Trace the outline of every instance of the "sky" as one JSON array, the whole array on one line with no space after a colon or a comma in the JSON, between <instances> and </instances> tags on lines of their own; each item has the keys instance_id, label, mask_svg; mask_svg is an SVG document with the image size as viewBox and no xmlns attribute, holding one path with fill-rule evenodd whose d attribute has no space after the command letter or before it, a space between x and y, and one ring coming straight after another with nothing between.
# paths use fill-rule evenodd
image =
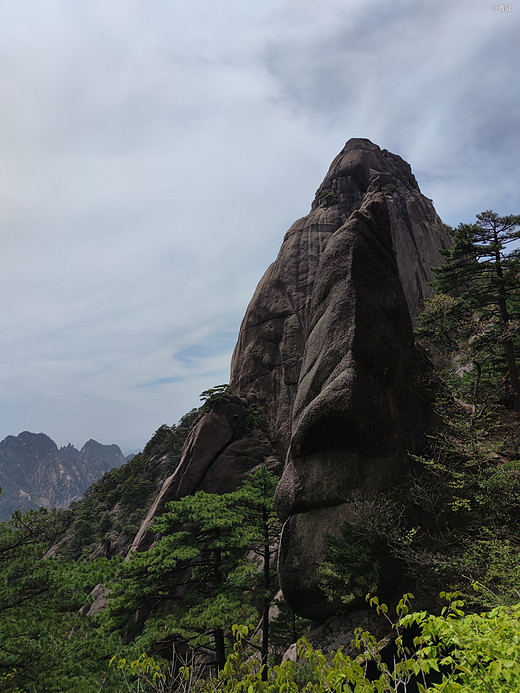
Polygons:
<instances>
[{"instance_id":1,"label":"sky","mask_svg":"<svg viewBox=\"0 0 520 693\"><path fill-rule=\"evenodd\" d=\"M173 424L199 403L200 392L229 380L230 357L246 307L262 274L276 256L287 228L309 211L314 195L332 160L351 137L365 137L409 161L421 188L446 223L472 222L477 212L520 213L520 4L494 4L481 0L226 0L3 0L0 6L0 440L25 430L47 433L57 444L82 446L89 438L120 445L125 453L141 448L162 423Z\"/></svg>"}]
</instances>

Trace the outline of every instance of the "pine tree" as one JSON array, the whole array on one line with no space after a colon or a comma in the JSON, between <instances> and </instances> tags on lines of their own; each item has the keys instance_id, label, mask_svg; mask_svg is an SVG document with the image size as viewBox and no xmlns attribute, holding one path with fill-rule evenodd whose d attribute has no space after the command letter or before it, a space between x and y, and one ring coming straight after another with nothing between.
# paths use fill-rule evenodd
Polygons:
<instances>
[{"instance_id":1,"label":"pine tree","mask_svg":"<svg viewBox=\"0 0 520 693\"><path fill-rule=\"evenodd\" d=\"M109 653L116 647L117 638L105 637L90 627L90 619L79 615L79 609L88 603L88 595L94 586L107 579L115 563L101 559L85 564L45 556L48 549L63 532L63 513L42 509L23 513L16 511L9 522L0 522L0 690L76 691L80 693L98 689ZM8 681L9 689L2 688L2 680Z\"/></svg>"},{"instance_id":2,"label":"pine tree","mask_svg":"<svg viewBox=\"0 0 520 693\"><path fill-rule=\"evenodd\" d=\"M281 527L274 511L274 494L278 479L264 466L254 471L247 482L237 493L237 507L244 519L244 526L248 528L248 535L246 543L258 558L260 571L258 576L260 580L262 599L261 613L262 621L262 643L261 648L262 678L267 681L269 645L269 613L275 591L275 572L271 567L271 561L281 531Z\"/></svg>"},{"instance_id":3,"label":"pine tree","mask_svg":"<svg viewBox=\"0 0 520 693\"><path fill-rule=\"evenodd\" d=\"M515 410L520 410L520 382L516 357L517 310L520 285L520 255L518 250L509 248L512 243L520 239L520 216L511 215L502 217L490 210L477 215L477 224L461 224L454 232L454 245L443 252L447 262L434 271L436 279L434 285L436 295L426 305L426 310L419 321L422 326L422 334L431 337L440 350L456 352L463 346L476 372L476 389L481 379L483 364L489 369L503 370L506 374L510 396Z\"/></svg>"},{"instance_id":4,"label":"pine tree","mask_svg":"<svg viewBox=\"0 0 520 693\"><path fill-rule=\"evenodd\" d=\"M108 609L106 627L120 629L129 642L142 632L141 640L144 647L161 651L161 645L184 641L191 647L207 647L212 643L218 669L225 664L225 632L235 623L250 623L258 618L258 603L263 613L264 635L262 658L266 663L268 643L268 614L273 588L269 564L277 531L272 506L276 477L266 470L259 469L236 492L219 495L200 491L170 504L167 512L156 520L153 528L161 535L156 545L145 553L135 553L123 567L119 583L112 589L115 597Z\"/></svg>"}]
</instances>

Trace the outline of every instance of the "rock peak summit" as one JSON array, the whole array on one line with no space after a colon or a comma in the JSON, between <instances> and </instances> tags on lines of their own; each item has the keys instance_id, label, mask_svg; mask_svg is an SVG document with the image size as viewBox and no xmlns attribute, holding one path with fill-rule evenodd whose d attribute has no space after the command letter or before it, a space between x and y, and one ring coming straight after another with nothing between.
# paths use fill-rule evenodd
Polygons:
<instances>
[{"instance_id":1,"label":"rock peak summit","mask_svg":"<svg viewBox=\"0 0 520 693\"><path fill-rule=\"evenodd\" d=\"M313 289L318 276L321 283L328 274L328 255L323 258L326 248L336 232L379 192L381 205L386 208L385 232L390 234L391 251L394 255L398 276L411 319L417 314L422 299L430 293L428 283L434 278L431 269L444 261L439 250L450 245L450 238L431 201L422 195L408 163L364 138L350 139L331 165L327 174L318 189L309 214L295 222L286 234L277 259L264 274L247 309L232 360L230 384L232 388L256 400L271 412L275 412L277 436L284 449L288 447L293 405L296 394L305 347L314 317ZM370 284L370 261L366 265L366 282Z\"/></svg>"}]
</instances>

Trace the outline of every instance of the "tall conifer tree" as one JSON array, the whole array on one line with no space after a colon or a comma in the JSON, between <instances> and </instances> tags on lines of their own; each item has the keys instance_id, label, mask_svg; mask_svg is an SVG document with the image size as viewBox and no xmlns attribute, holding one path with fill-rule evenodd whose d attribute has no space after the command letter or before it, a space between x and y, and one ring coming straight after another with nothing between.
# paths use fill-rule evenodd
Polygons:
<instances>
[{"instance_id":1,"label":"tall conifer tree","mask_svg":"<svg viewBox=\"0 0 520 693\"><path fill-rule=\"evenodd\" d=\"M225 664L225 633L235 623L252 623L262 611L264 638L261 648L263 663L267 663L268 639L268 613L274 590L270 560L279 530L273 507L273 498L277 477L261 467L251 475L237 491L220 495L200 491L170 503L168 511L156 520L153 527L161 535L155 547L144 553L136 553L123 567L119 584L114 586L114 599L108 607L108 627L120 629L129 641L144 627L145 647L182 641L192 646L208 646L212 640L218 669Z\"/></svg>"},{"instance_id":2,"label":"tall conifer tree","mask_svg":"<svg viewBox=\"0 0 520 693\"><path fill-rule=\"evenodd\" d=\"M438 335L437 343L447 345L450 332L455 335L460 331L459 326L467 328L469 315L475 316L480 325L486 324L484 340L475 334L472 344L474 352L477 339L480 346L487 341L486 349L493 341L494 347L499 347L502 354L501 360L506 373L514 409L520 412L520 382L515 348L520 284L520 255L518 249L512 248L511 244L520 239L520 215L500 216L490 210L477 215L477 224L460 224L454 232L454 245L443 252L446 259L445 264L434 270L436 278L434 284L436 294L450 295L456 299L449 308L451 322L446 333L446 321L442 327L443 335ZM427 310L439 307L438 302L428 305L423 327L430 320L430 326L441 313Z\"/></svg>"}]
</instances>

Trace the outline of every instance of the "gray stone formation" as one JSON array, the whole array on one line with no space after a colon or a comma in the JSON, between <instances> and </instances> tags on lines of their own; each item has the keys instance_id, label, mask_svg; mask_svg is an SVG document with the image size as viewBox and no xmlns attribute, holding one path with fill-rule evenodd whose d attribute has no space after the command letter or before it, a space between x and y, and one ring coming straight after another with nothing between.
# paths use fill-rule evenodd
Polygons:
<instances>
[{"instance_id":1,"label":"gray stone formation","mask_svg":"<svg viewBox=\"0 0 520 693\"><path fill-rule=\"evenodd\" d=\"M141 551L151 543L148 528L154 516L162 512L167 501L201 489L219 493L236 488L249 470L274 454L285 467L276 495L277 510L284 522L279 559L279 578L285 595L297 613L316 620L325 620L335 609L319 588L318 562L323 558L325 533L337 531L345 522L355 524L362 502L392 487L406 474L408 453L419 448L431 417L423 385L430 366L414 347L412 324L432 278L431 268L443 263L439 249L450 246L450 237L429 200L422 195L408 163L365 139L351 139L333 162L315 197L310 213L294 223L287 233L278 256L262 278L247 309L232 360L230 386L239 396L218 404L201 419L188 438L179 468L166 482L133 545ZM267 423L267 433L244 426L250 406L259 410Z\"/></svg>"},{"instance_id":2,"label":"gray stone formation","mask_svg":"<svg viewBox=\"0 0 520 693\"><path fill-rule=\"evenodd\" d=\"M415 350L410 317L393 250L390 221L385 196L376 181L369 188L362 205L332 237L322 255L312 291L311 315L292 412L291 436L285 468L277 493L277 510L284 521L279 562L279 574L283 591L298 612L317 620L334 608L320 591L317 565L323 554L325 533L333 533L346 522L355 525L364 506L360 503L388 490L398 483L406 471L408 452L418 450L429 419L429 404L421 397L429 367Z\"/></svg>"}]
</instances>

